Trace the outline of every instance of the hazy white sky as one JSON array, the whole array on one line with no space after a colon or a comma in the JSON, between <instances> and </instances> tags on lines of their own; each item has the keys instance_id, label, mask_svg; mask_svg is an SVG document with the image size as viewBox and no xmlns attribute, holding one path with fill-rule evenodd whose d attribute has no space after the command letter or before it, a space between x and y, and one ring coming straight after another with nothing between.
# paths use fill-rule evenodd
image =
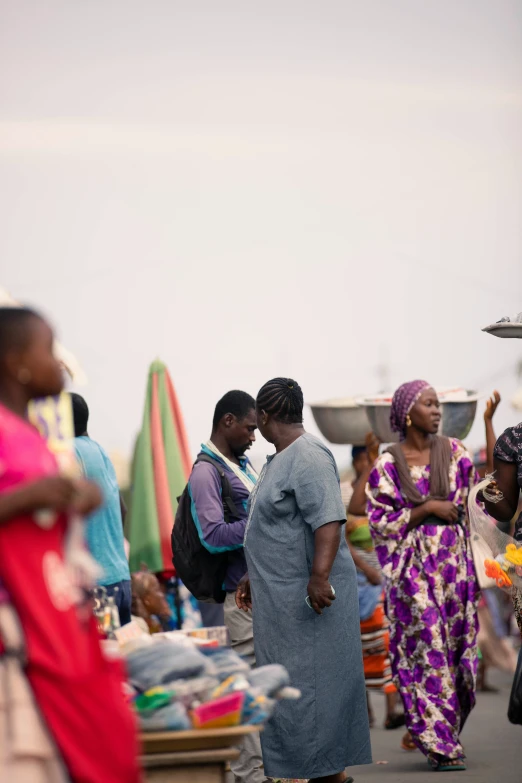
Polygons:
<instances>
[{"instance_id":1,"label":"hazy white sky","mask_svg":"<svg viewBox=\"0 0 522 783\"><path fill-rule=\"evenodd\" d=\"M482 325L522 309L522 6L518 0L326 0L228 1L0 0L0 285L50 314L65 345L78 355L91 381L84 391L92 410L92 433L110 449L129 450L140 424L147 366L158 355L168 364L181 401L193 450L208 434L213 406L220 395L234 386L255 393L263 382L276 374L294 375L310 400L377 391L379 363L387 362L391 387L414 377L489 391L497 384L507 398L496 423L498 430L519 419L507 402L516 387L514 368L522 353L519 342L497 340L480 332ZM474 446L483 441L480 423L469 439ZM348 450L335 450L342 462Z\"/></svg>"}]
</instances>

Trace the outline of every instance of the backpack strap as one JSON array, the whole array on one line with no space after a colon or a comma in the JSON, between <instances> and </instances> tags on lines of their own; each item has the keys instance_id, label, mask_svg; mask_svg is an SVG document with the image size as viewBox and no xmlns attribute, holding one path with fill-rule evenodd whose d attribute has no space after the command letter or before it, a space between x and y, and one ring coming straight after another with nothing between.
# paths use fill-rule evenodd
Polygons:
<instances>
[{"instance_id":1,"label":"backpack strap","mask_svg":"<svg viewBox=\"0 0 522 783\"><path fill-rule=\"evenodd\" d=\"M221 482L222 498L225 522L228 523L231 517L239 518L239 514L238 510L232 498L232 488L225 469L219 461L205 454L200 454L193 465L203 462L213 465L215 467L219 474Z\"/></svg>"}]
</instances>

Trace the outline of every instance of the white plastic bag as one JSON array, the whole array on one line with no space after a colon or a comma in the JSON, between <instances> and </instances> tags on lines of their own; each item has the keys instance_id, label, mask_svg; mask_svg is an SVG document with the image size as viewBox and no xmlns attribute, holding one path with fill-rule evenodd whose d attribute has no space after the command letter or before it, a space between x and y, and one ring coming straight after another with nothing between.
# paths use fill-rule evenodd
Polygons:
<instances>
[{"instance_id":1,"label":"white plastic bag","mask_svg":"<svg viewBox=\"0 0 522 783\"><path fill-rule=\"evenodd\" d=\"M515 555L519 549L517 542L510 536L500 531L496 526L495 520L487 514L482 506L477 501L477 494L487 487L491 481L491 477L487 477L470 491L468 503L471 537L471 546L479 585L482 590L492 587L501 586L497 580L486 573L485 561L497 561L495 567L501 577L503 572L512 585L522 589L522 567L516 565L511 561L511 557L506 557L506 553L509 547Z\"/></svg>"}]
</instances>

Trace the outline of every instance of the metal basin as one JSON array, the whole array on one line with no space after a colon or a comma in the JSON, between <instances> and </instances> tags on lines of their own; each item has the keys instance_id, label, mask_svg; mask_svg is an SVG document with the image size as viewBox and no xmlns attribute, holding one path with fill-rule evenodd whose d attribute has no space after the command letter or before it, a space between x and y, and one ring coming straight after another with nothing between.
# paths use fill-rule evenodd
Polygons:
<instances>
[{"instance_id":1,"label":"metal basin","mask_svg":"<svg viewBox=\"0 0 522 783\"><path fill-rule=\"evenodd\" d=\"M354 400L348 399L344 400L340 399L310 405L316 423L321 433L330 443L339 444L364 445L366 434L372 430L364 407L358 405Z\"/></svg>"},{"instance_id":2,"label":"metal basin","mask_svg":"<svg viewBox=\"0 0 522 783\"><path fill-rule=\"evenodd\" d=\"M469 434L475 418L479 395L474 391L466 390L467 398L462 400L448 401L441 400L441 426L439 431L442 435L459 439L463 439ZM399 435L392 432L389 419L390 415L391 403L389 399L383 399L375 398L364 398L357 401L364 406L372 430L383 443L399 442Z\"/></svg>"}]
</instances>

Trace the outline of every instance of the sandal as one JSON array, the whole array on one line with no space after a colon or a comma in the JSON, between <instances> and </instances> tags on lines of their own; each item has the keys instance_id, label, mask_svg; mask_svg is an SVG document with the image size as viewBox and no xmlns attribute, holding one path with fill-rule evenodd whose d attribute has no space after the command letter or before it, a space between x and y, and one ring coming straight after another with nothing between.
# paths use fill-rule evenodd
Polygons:
<instances>
[{"instance_id":1,"label":"sandal","mask_svg":"<svg viewBox=\"0 0 522 783\"><path fill-rule=\"evenodd\" d=\"M465 762L462 758L456 759L451 759L440 757L440 760L431 755L427 759L427 763L433 771L449 771L447 772L456 771L467 771L467 766Z\"/></svg>"},{"instance_id":2,"label":"sandal","mask_svg":"<svg viewBox=\"0 0 522 783\"><path fill-rule=\"evenodd\" d=\"M384 726L385 730L394 730L401 727L405 725L405 716L403 713L391 714L385 721Z\"/></svg>"},{"instance_id":3,"label":"sandal","mask_svg":"<svg viewBox=\"0 0 522 783\"><path fill-rule=\"evenodd\" d=\"M415 751L418 749L416 744L415 744L409 731L408 730L402 738L401 743L401 747L404 751L411 752Z\"/></svg>"}]
</instances>

